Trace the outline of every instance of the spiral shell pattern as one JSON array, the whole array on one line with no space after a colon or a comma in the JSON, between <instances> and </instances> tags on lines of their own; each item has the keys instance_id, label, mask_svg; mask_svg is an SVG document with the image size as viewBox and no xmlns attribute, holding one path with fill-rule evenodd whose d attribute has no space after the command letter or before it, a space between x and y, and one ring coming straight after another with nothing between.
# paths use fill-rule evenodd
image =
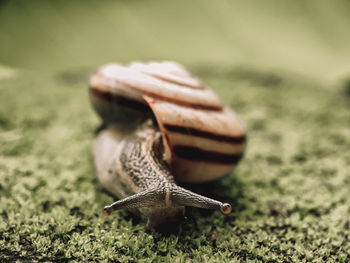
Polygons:
<instances>
[{"instance_id":1,"label":"spiral shell pattern","mask_svg":"<svg viewBox=\"0 0 350 263\"><path fill-rule=\"evenodd\" d=\"M198 79L194 77L182 66L176 63L167 61L144 63L136 62L125 66L117 64L111 64L101 67L96 74L90 78L90 97L93 105L104 121L126 125L148 118L154 118L162 134L164 149L164 158L169 164L176 181L185 182L201 182L215 179L228 173L238 162L241 158L245 149L246 137L244 127L235 113L230 109L222 104L220 100L212 90L204 86Z\"/></svg>"}]
</instances>

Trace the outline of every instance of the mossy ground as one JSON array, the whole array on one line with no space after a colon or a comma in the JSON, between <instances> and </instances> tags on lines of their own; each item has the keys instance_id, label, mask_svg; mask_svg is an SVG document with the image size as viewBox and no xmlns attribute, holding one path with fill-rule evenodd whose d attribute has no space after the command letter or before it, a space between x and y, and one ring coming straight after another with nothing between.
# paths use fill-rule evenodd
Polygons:
<instances>
[{"instance_id":1,"label":"mossy ground","mask_svg":"<svg viewBox=\"0 0 350 263\"><path fill-rule=\"evenodd\" d=\"M193 190L233 204L233 212L227 217L216 211L187 208L187 220L177 225L171 225L171 231L162 228L146 233L144 222L124 210L106 217L100 212L103 206L113 201L113 197L104 192L97 180L91 156L91 144L100 121L90 107L87 90L88 77L100 62L94 57L80 65L75 57L60 58L59 62L46 60L48 68L29 60L34 56L28 53L28 60L2 53L3 63L11 67L0 66L0 261L17 261L64 262L68 261L163 262L257 262L350 262L350 131L350 91L348 83L335 85L341 82L326 82L323 74L295 73L290 67L266 69L263 63L258 66L238 66L220 61L198 61L195 54L181 60L200 78L217 92L226 104L236 110L245 124L248 132L248 145L244 158L234 172L219 180L209 184L187 186ZM126 45L121 60L135 59L135 54ZM15 21L13 7L9 6L2 21ZM43 14L51 26L57 23L57 17L51 17L43 4ZM122 12L125 23L135 30L135 21L128 20L130 13ZM82 31L81 41L77 35L71 43L82 43L87 39ZM83 11L78 21L90 21ZM37 44L26 36L28 46ZM131 6L142 13L136 3L132 1ZM144 50L137 54L145 60ZM42 53L52 53L47 46ZM15 36L7 32L8 41ZM74 13L67 7L67 14ZM152 14L160 14L156 8ZM73 32L64 36L73 37ZM128 10L124 2L123 11ZM7 29L17 25L11 24Z\"/></svg>"}]
</instances>

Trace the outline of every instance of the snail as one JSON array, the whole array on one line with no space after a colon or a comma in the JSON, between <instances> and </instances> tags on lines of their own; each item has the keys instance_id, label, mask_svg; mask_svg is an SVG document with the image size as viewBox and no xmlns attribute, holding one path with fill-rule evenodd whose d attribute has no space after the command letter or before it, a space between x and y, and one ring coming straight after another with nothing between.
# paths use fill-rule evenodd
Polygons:
<instances>
[{"instance_id":1,"label":"snail","mask_svg":"<svg viewBox=\"0 0 350 263\"><path fill-rule=\"evenodd\" d=\"M185 206L189 206L210 209L219 209L224 215L231 212L230 204L214 200L195 193L177 185L178 182L201 182L213 180L227 174L240 160L244 151L246 139L244 127L236 114L221 103L217 95L203 84L178 63L166 61L145 63L134 62L127 65L109 64L103 66L90 78L90 99L93 107L103 120L103 124L94 141L93 154L99 181L106 190L120 199L112 204L104 207L104 215L110 215L114 210L126 209L145 219L147 228L152 228L166 221L174 219L183 212Z\"/></svg>"}]
</instances>

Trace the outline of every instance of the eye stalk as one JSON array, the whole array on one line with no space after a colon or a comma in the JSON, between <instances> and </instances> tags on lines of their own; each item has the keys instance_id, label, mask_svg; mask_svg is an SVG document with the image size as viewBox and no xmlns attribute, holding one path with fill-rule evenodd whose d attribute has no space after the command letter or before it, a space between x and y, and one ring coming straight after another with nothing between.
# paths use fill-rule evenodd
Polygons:
<instances>
[{"instance_id":1,"label":"eye stalk","mask_svg":"<svg viewBox=\"0 0 350 263\"><path fill-rule=\"evenodd\" d=\"M170 184L167 188L155 188L141 192L123 199L119 200L115 202L110 205L104 207L103 212L104 216L109 216L114 210L134 208L149 207L156 206L165 199L165 203L172 204L180 206L186 206L202 208L209 209L217 209L221 211L224 215L228 215L232 210L231 205L227 203L223 203L219 201L200 195L193 192L185 189L174 184Z\"/></svg>"}]
</instances>

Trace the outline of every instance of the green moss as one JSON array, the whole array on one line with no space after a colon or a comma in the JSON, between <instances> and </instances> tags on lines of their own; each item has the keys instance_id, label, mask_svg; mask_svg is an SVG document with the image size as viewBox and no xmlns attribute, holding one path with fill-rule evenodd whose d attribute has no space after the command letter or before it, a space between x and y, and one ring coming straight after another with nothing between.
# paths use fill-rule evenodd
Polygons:
<instances>
[{"instance_id":1,"label":"green moss","mask_svg":"<svg viewBox=\"0 0 350 263\"><path fill-rule=\"evenodd\" d=\"M127 212L119 212L108 218L102 216L100 208L113 200L98 184L90 154L93 132L100 122L89 107L85 80L71 85L64 84L53 75L45 76L23 73L17 77L1 81L1 91L8 99L1 104L1 116L6 116L7 124L1 126L0 137L5 146L1 148L0 169L1 216L0 231L1 260L86 261L153 261L177 260L181 262L192 260L199 262L233 260L277 262L281 261L338 260L345 262L349 260L349 184L350 136L348 131L349 98L343 97L339 88L322 86L318 83L281 74L277 75L282 81L271 88L241 77L233 80L224 74L200 75L205 82L214 86L228 104L234 105L247 127L249 138L247 152L239 167L232 174L210 185L191 186L195 191L204 192L218 199L230 201L233 205L233 213L226 217L217 212L195 209L187 209L187 220L180 225L174 226L172 231L158 230L149 234L144 231L144 223Z\"/></svg>"}]
</instances>

